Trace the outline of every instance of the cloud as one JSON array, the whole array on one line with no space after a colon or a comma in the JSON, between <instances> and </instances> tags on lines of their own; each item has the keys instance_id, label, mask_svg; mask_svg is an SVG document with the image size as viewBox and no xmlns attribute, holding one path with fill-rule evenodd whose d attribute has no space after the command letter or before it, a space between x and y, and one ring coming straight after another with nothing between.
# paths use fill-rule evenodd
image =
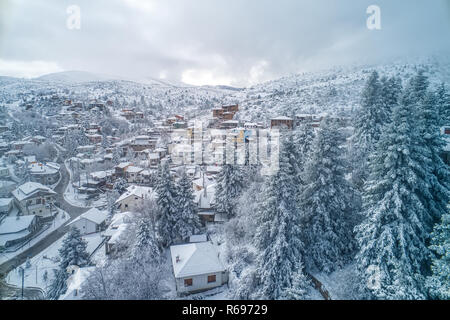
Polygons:
<instances>
[{"instance_id":1,"label":"cloud","mask_svg":"<svg viewBox=\"0 0 450 320\"><path fill-rule=\"evenodd\" d=\"M70 30L66 28L67 13L65 9L76 2L67 0L9 1L0 10L0 58L9 61L53 61L64 70L80 70L131 77L163 77L168 80L182 80L202 84L229 84L237 86L244 86L298 72L352 63L370 63L393 57L400 57L411 54L421 55L450 50L450 8L446 0L427 2L420 0L401 1L379 0L375 3L381 7L382 30L367 30L366 23L368 6L374 4L372 0L319 0L315 1L297 0L227 0L164 0L158 1L118 0L76 1L81 10L81 30Z\"/></svg>"},{"instance_id":2,"label":"cloud","mask_svg":"<svg viewBox=\"0 0 450 320\"><path fill-rule=\"evenodd\" d=\"M24 61L4 60L0 59L0 75L6 76L10 76L26 78L30 78L37 77L41 75L51 73L63 71L63 70L58 64L54 62L40 61Z\"/></svg>"}]
</instances>

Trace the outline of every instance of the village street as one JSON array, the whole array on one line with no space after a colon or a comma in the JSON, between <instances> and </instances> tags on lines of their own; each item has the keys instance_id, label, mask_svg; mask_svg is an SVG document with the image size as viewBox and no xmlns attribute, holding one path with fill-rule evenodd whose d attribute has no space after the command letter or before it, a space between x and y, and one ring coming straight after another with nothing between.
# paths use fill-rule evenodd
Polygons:
<instances>
[{"instance_id":1,"label":"village street","mask_svg":"<svg viewBox=\"0 0 450 320\"><path fill-rule=\"evenodd\" d=\"M0 282L0 295L3 299L8 300L14 300L21 299L21 288L16 288L12 286L5 284L1 279ZM41 290L33 288L24 288L24 299L27 300L41 300L44 298Z\"/></svg>"}]
</instances>

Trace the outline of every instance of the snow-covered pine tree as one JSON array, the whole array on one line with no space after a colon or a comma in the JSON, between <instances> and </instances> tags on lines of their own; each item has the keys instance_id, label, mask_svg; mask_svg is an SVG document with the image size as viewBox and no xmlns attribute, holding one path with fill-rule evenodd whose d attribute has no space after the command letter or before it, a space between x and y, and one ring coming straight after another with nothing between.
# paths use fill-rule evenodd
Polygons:
<instances>
[{"instance_id":1,"label":"snow-covered pine tree","mask_svg":"<svg viewBox=\"0 0 450 320\"><path fill-rule=\"evenodd\" d=\"M133 259L140 259L143 253L146 252L146 257L152 260L156 260L160 258L161 253L161 249L158 242L156 235L156 231L154 226L151 220L147 217L141 217L138 221L136 232L136 241L133 248Z\"/></svg>"},{"instance_id":2,"label":"snow-covered pine tree","mask_svg":"<svg viewBox=\"0 0 450 320\"><path fill-rule=\"evenodd\" d=\"M400 104L393 110L392 121L386 127L376 147L375 153L370 157L370 175L365 187L363 206L364 220L360 225L355 228L359 249L356 259L358 270L363 286L363 290L369 297L383 299L426 299L425 279L424 274L429 265L430 252L426 245L429 230L428 225L432 220L421 200L423 190L427 191L427 170L429 163L427 156L427 151L420 138L420 130L416 129L417 118L412 106L411 91L414 86L409 86L403 95ZM371 275L370 270L376 270L376 283L370 286Z\"/></svg>"},{"instance_id":3,"label":"snow-covered pine tree","mask_svg":"<svg viewBox=\"0 0 450 320\"><path fill-rule=\"evenodd\" d=\"M298 283L301 278L304 246L300 238L299 214L295 204L296 190L293 184L293 170L289 162L289 155L282 143L279 158L279 170L266 178L261 205L256 217L259 226L254 237L254 243L259 252L256 263L256 290L254 298L267 299L285 299L288 290L296 290L299 299L303 283Z\"/></svg>"},{"instance_id":4,"label":"snow-covered pine tree","mask_svg":"<svg viewBox=\"0 0 450 320\"><path fill-rule=\"evenodd\" d=\"M160 239L162 247L167 247L177 240L177 235L174 229L177 217L177 199L176 188L171 178L169 163L166 161L159 166L155 190L157 194L158 213L157 222L158 238Z\"/></svg>"},{"instance_id":5,"label":"snow-covered pine tree","mask_svg":"<svg viewBox=\"0 0 450 320\"><path fill-rule=\"evenodd\" d=\"M419 101L423 101L426 97L428 92L429 81L423 69L420 69L415 76L411 78L408 84L409 90L405 90L406 97L402 98L408 103L411 103Z\"/></svg>"},{"instance_id":6,"label":"snow-covered pine tree","mask_svg":"<svg viewBox=\"0 0 450 320\"><path fill-rule=\"evenodd\" d=\"M447 210L447 213L443 215L440 223L436 224L432 236L432 242L430 248L436 255L431 266L432 271L432 275L427 278L427 286L429 289L430 296L434 299L450 300L450 222L450 215Z\"/></svg>"},{"instance_id":7,"label":"snow-covered pine tree","mask_svg":"<svg viewBox=\"0 0 450 320\"><path fill-rule=\"evenodd\" d=\"M310 288L310 281L306 275L304 271L303 263L301 264L298 269L293 275L292 280L292 285L284 290L283 296L283 300L303 300L308 292Z\"/></svg>"},{"instance_id":8,"label":"snow-covered pine tree","mask_svg":"<svg viewBox=\"0 0 450 320\"><path fill-rule=\"evenodd\" d=\"M313 143L314 148L306 167L304 176L305 186L300 198L300 206L302 210L302 218L303 240L306 246L305 260L307 269L317 269L327 272L331 272L347 263L355 247L352 231L356 214L352 203L356 193L345 178L346 169L348 165L344 148L345 138L337 123L331 119L325 117Z\"/></svg>"},{"instance_id":9,"label":"snow-covered pine tree","mask_svg":"<svg viewBox=\"0 0 450 320\"><path fill-rule=\"evenodd\" d=\"M113 190L119 193L119 195L122 194L127 191L128 186L128 182L123 178L120 178L116 180L113 186Z\"/></svg>"},{"instance_id":10,"label":"snow-covered pine tree","mask_svg":"<svg viewBox=\"0 0 450 320\"><path fill-rule=\"evenodd\" d=\"M449 166L445 164L441 156L445 143L440 132L439 106L434 93L429 92L420 103L417 110L419 123L418 129L420 133L419 137L421 140L415 142L422 144L427 149L428 153L423 155L429 157L429 166L424 166L424 169L429 169L427 176L429 192L425 190L421 190L422 196L422 200L428 212L434 220L429 225L430 228L441 219L441 215L445 212L450 201L450 170Z\"/></svg>"},{"instance_id":11,"label":"snow-covered pine tree","mask_svg":"<svg viewBox=\"0 0 450 320\"><path fill-rule=\"evenodd\" d=\"M366 83L362 93L361 106L354 119L354 142L361 148L371 148L378 140L382 131L382 127L385 123L388 116L385 109L382 104L382 87L379 78L378 72L373 71Z\"/></svg>"},{"instance_id":12,"label":"snow-covered pine tree","mask_svg":"<svg viewBox=\"0 0 450 320\"><path fill-rule=\"evenodd\" d=\"M373 149L380 136L383 127L389 119L387 112L388 108L383 103L382 92L382 86L377 72L373 71L366 83L362 93L361 104L360 109L356 112L353 120L354 126L354 133L351 139L352 143L351 151L353 167L352 180L357 187L361 188L367 178L368 173L367 162L367 158Z\"/></svg>"},{"instance_id":13,"label":"snow-covered pine tree","mask_svg":"<svg viewBox=\"0 0 450 320\"><path fill-rule=\"evenodd\" d=\"M235 207L238 196L240 195L243 188L243 182L241 170L240 166L229 164L222 165L222 169L218 175L217 180L216 191L215 196L216 210L217 212L226 214L230 218L235 216Z\"/></svg>"},{"instance_id":14,"label":"snow-covered pine tree","mask_svg":"<svg viewBox=\"0 0 450 320\"><path fill-rule=\"evenodd\" d=\"M303 123L298 126L292 131L292 139L293 147L295 148L293 153L292 153L290 162L294 169L295 169L297 178L296 178L298 185L304 185L302 178L306 163L307 163L310 156L313 144L314 136L315 136L313 127L309 124Z\"/></svg>"},{"instance_id":15,"label":"snow-covered pine tree","mask_svg":"<svg viewBox=\"0 0 450 320\"><path fill-rule=\"evenodd\" d=\"M444 83L441 83L436 92L438 108L439 108L440 126L449 125L450 125L450 94L446 88Z\"/></svg>"},{"instance_id":16,"label":"snow-covered pine tree","mask_svg":"<svg viewBox=\"0 0 450 320\"><path fill-rule=\"evenodd\" d=\"M67 284L66 282L69 276L66 268L73 265L80 267L84 267L89 265L89 255L86 250L87 249L87 245L86 241L82 239L81 234L78 228L71 228L64 240L60 249L59 250L59 255L60 259L59 268L55 270L55 274L46 297L52 300L57 300L61 294L64 294L67 289Z\"/></svg>"},{"instance_id":17,"label":"snow-covered pine tree","mask_svg":"<svg viewBox=\"0 0 450 320\"><path fill-rule=\"evenodd\" d=\"M390 121L390 116L393 108L398 104L401 92L402 92L402 84L400 78L392 77L388 78L385 76L381 78L381 89L380 93L381 103L385 110L386 114L386 121Z\"/></svg>"},{"instance_id":18,"label":"snow-covered pine tree","mask_svg":"<svg viewBox=\"0 0 450 320\"><path fill-rule=\"evenodd\" d=\"M188 177L184 170L178 182L177 187L177 206L178 206L176 223L174 228L179 238L184 240L200 231L201 225L196 206L193 200L194 200L192 185L191 181Z\"/></svg>"}]
</instances>

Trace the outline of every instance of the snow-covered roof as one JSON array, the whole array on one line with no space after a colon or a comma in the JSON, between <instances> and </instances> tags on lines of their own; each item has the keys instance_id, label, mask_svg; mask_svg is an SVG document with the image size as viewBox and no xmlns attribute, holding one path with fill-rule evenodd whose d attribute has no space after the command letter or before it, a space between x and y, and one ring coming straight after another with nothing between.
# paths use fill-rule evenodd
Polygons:
<instances>
[{"instance_id":1,"label":"snow-covered roof","mask_svg":"<svg viewBox=\"0 0 450 320\"><path fill-rule=\"evenodd\" d=\"M280 116L276 117L271 119L272 120L293 120L292 118L285 116Z\"/></svg>"},{"instance_id":2,"label":"snow-covered roof","mask_svg":"<svg viewBox=\"0 0 450 320\"><path fill-rule=\"evenodd\" d=\"M5 234L16 233L24 230L27 229L34 220L37 217L34 215L29 215L25 216L13 216L4 218L0 225L0 234Z\"/></svg>"},{"instance_id":3,"label":"snow-covered roof","mask_svg":"<svg viewBox=\"0 0 450 320\"><path fill-rule=\"evenodd\" d=\"M197 192L196 193L194 197L194 201L198 206L198 208L203 209L211 209L213 206L215 199L215 192L216 184L211 184L206 187L206 192L205 194L205 189L203 189Z\"/></svg>"},{"instance_id":4,"label":"snow-covered roof","mask_svg":"<svg viewBox=\"0 0 450 320\"><path fill-rule=\"evenodd\" d=\"M126 192L121 195L116 201L116 203L120 202L129 197L130 196L135 196L140 198L144 198L146 199L151 198L155 196L155 193L151 187L139 186L131 185L133 186L128 187Z\"/></svg>"},{"instance_id":5,"label":"snow-covered roof","mask_svg":"<svg viewBox=\"0 0 450 320\"><path fill-rule=\"evenodd\" d=\"M22 239L30 234L30 231L25 229L25 230L20 231L15 233L1 234L0 235L0 247L1 247L5 246L8 241L12 241L20 239Z\"/></svg>"},{"instance_id":6,"label":"snow-covered roof","mask_svg":"<svg viewBox=\"0 0 450 320\"><path fill-rule=\"evenodd\" d=\"M198 235L193 235L189 237L189 242L192 243L207 242L207 235L205 234L202 234Z\"/></svg>"},{"instance_id":7,"label":"snow-covered roof","mask_svg":"<svg viewBox=\"0 0 450 320\"><path fill-rule=\"evenodd\" d=\"M214 245L209 242L201 242L199 243L194 243L172 246L170 247L173 269L175 277L179 278L225 271L225 268L219 258L219 254Z\"/></svg>"},{"instance_id":8,"label":"snow-covered roof","mask_svg":"<svg viewBox=\"0 0 450 320\"><path fill-rule=\"evenodd\" d=\"M131 165L131 163L129 162L121 162L123 163L119 163L117 166L118 168L123 169Z\"/></svg>"},{"instance_id":9,"label":"snow-covered roof","mask_svg":"<svg viewBox=\"0 0 450 320\"><path fill-rule=\"evenodd\" d=\"M131 173L138 173L144 170L144 169L139 167L133 166L129 166L126 170L126 172Z\"/></svg>"},{"instance_id":10,"label":"snow-covered roof","mask_svg":"<svg viewBox=\"0 0 450 320\"><path fill-rule=\"evenodd\" d=\"M69 225L74 223L82 219L86 219L96 224L100 224L106 220L107 216L107 212L105 211L101 211L96 208L91 208L91 209L81 215L72 221Z\"/></svg>"},{"instance_id":11,"label":"snow-covered roof","mask_svg":"<svg viewBox=\"0 0 450 320\"><path fill-rule=\"evenodd\" d=\"M59 170L59 165L57 166L53 165L55 164L48 163L50 164L37 163L33 163L28 166L31 174L43 175L48 174L56 174Z\"/></svg>"},{"instance_id":12,"label":"snow-covered roof","mask_svg":"<svg viewBox=\"0 0 450 320\"><path fill-rule=\"evenodd\" d=\"M13 196L19 201L21 201L32 196L40 191L51 194L56 194L56 192L55 192L49 188L39 183L35 182L26 182L26 183L20 186L12 192Z\"/></svg>"},{"instance_id":13,"label":"snow-covered roof","mask_svg":"<svg viewBox=\"0 0 450 320\"><path fill-rule=\"evenodd\" d=\"M0 207L7 206L13 201L13 198L0 198Z\"/></svg>"}]
</instances>

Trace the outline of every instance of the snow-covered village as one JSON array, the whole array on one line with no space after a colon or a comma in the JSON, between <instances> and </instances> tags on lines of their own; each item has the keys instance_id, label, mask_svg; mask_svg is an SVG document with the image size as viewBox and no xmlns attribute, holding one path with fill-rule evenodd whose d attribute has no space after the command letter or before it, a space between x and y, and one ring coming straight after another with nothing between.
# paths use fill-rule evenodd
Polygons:
<instances>
[{"instance_id":1,"label":"snow-covered village","mask_svg":"<svg viewBox=\"0 0 450 320\"><path fill-rule=\"evenodd\" d=\"M218 79L218 83L193 83L158 77L107 76L108 72L56 70L30 76L10 74L0 50L0 300L429 300L449 300L450 184L450 55L433 55L354 64L336 64L315 70L287 73L268 79L259 77L260 69L251 71L252 82L239 84Z\"/></svg>"}]
</instances>

